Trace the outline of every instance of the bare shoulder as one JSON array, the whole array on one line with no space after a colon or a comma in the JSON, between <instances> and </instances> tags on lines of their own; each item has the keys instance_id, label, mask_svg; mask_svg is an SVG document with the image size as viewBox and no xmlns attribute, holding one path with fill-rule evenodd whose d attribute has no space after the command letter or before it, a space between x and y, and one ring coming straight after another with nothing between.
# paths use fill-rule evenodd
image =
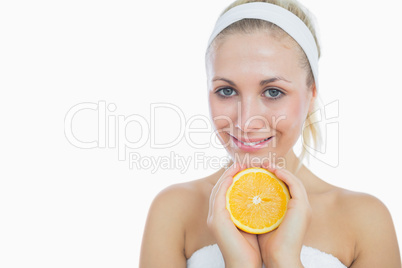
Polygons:
<instances>
[{"instance_id":1,"label":"bare shoulder","mask_svg":"<svg viewBox=\"0 0 402 268\"><path fill-rule=\"evenodd\" d=\"M207 191L208 183L203 179L182 183L172 185L162 190L154 199L149 210L144 231L141 249L140 263L140 267L186 267L186 258L184 250L186 229L189 220ZM153 257L158 255L158 258Z\"/></svg>"},{"instance_id":2,"label":"bare shoulder","mask_svg":"<svg viewBox=\"0 0 402 268\"><path fill-rule=\"evenodd\" d=\"M180 219L191 214L187 213L181 214L183 212L188 212L196 206L205 205L205 201L208 201L212 189L216 180L223 172L223 170L220 170L209 176L203 178L182 183L180 183L169 186L161 191L155 198L151 206L151 209L156 210L162 209L165 211L171 212L173 214L180 214Z\"/></svg>"},{"instance_id":3,"label":"bare shoulder","mask_svg":"<svg viewBox=\"0 0 402 268\"><path fill-rule=\"evenodd\" d=\"M336 187L334 191L334 200L338 209L342 211L342 215L347 218L347 220L354 229L359 232L363 232L374 227L381 227L381 225L387 225L392 224L392 218L385 204L376 197L366 193L356 192Z\"/></svg>"},{"instance_id":4,"label":"bare shoulder","mask_svg":"<svg viewBox=\"0 0 402 268\"><path fill-rule=\"evenodd\" d=\"M181 236L183 237L187 220L192 217L192 213L205 197L207 193L207 184L204 179L175 184L167 187L157 194L150 207L148 217L148 221L150 221L154 218L158 218L158 221L162 219L165 227L171 229L171 228L180 230L182 232Z\"/></svg>"},{"instance_id":5,"label":"bare shoulder","mask_svg":"<svg viewBox=\"0 0 402 268\"><path fill-rule=\"evenodd\" d=\"M372 217L376 215L387 216L386 219L390 215L388 210L384 203L376 197L366 193L356 192L340 188L337 188L337 199L342 207L349 213L354 216L357 220L362 217L363 218L368 217L366 216Z\"/></svg>"},{"instance_id":6,"label":"bare shoulder","mask_svg":"<svg viewBox=\"0 0 402 268\"><path fill-rule=\"evenodd\" d=\"M371 195L365 193L355 192L339 188L336 191L336 197L338 209L342 211L348 222L348 226L355 235L355 255L352 267L401 267L399 248L392 218L389 211L383 202Z\"/></svg>"},{"instance_id":7,"label":"bare shoulder","mask_svg":"<svg viewBox=\"0 0 402 268\"><path fill-rule=\"evenodd\" d=\"M197 206L201 198L205 197L205 188L207 187L206 182L202 179L176 184L169 186L161 191L154 199L151 206L150 211L162 211L171 217L177 214L181 220L185 220L182 218L189 214L182 212L187 212L196 206ZM176 216L175 219L179 219Z\"/></svg>"}]
</instances>

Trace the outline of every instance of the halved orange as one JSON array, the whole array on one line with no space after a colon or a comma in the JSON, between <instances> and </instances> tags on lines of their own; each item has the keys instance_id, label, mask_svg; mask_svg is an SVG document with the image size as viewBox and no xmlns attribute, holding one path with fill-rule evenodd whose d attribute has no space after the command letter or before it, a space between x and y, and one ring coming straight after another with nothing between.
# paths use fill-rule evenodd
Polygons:
<instances>
[{"instance_id":1,"label":"halved orange","mask_svg":"<svg viewBox=\"0 0 402 268\"><path fill-rule=\"evenodd\" d=\"M226 207L230 214L233 222L238 228L246 232L254 234L260 234L269 232L277 228L282 221L285 215L290 197L288 189L286 185L272 173L265 169L261 168L248 168L237 173L233 178L233 182L226 194Z\"/></svg>"}]
</instances>

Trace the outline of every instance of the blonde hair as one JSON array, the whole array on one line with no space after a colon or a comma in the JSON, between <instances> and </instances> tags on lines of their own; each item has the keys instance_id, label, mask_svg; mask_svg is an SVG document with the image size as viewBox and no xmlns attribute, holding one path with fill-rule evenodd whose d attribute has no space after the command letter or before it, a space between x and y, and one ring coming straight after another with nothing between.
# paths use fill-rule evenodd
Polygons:
<instances>
[{"instance_id":1,"label":"blonde hair","mask_svg":"<svg viewBox=\"0 0 402 268\"><path fill-rule=\"evenodd\" d=\"M211 48L216 46L220 40L223 40L226 36L237 33L250 33L263 30L268 31L270 34L279 39L288 38L293 42L295 48L299 50L301 55L300 60L301 67L307 71L307 76L306 83L308 88L312 88L314 81L313 73L306 55L298 43L284 31L281 28L270 22L256 19L243 19L232 24L220 32L213 41L207 50L206 57L210 55ZM281 7L291 12L301 19L311 32L317 45L318 57L320 57L320 48L311 13L296 0L237 0L230 5L222 12L221 16L231 9L242 4L257 2L263 2L273 4ZM308 115L304 123L301 135L303 144L301 153L299 157L300 163L298 168L301 166L302 162L306 155L306 143L313 142L313 149L317 148L320 144L321 139L320 130L317 124L315 122L314 113ZM315 100L314 107L314 111L318 108L317 102Z\"/></svg>"}]
</instances>

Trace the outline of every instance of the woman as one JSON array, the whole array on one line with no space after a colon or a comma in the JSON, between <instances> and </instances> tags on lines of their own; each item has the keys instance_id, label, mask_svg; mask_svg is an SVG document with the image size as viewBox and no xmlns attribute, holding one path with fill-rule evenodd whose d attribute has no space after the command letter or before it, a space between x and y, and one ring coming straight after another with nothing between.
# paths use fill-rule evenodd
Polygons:
<instances>
[{"instance_id":1,"label":"woman","mask_svg":"<svg viewBox=\"0 0 402 268\"><path fill-rule=\"evenodd\" d=\"M235 1L220 17L212 34L206 56L210 111L218 137L230 155L233 162L231 166L202 179L172 186L161 192L155 199L150 209L144 233L140 263L140 267L263 267L378 267L402 267L397 240L392 220L386 207L377 199L369 195L353 192L330 185L319 178L301 164L292 149L300 135L304 124L313 139L317 139L317 132L313 124L308 124L309 116L314 110L318 92L317 65L319 54L319 48L314 29L308 15L296 1ZM284 220L276 230L262 235L248 234L236 229L225 207L225 194L237 172L251 166L261 166L272 171L288 185L292 197Z\"/></svg>"}]
</instances>

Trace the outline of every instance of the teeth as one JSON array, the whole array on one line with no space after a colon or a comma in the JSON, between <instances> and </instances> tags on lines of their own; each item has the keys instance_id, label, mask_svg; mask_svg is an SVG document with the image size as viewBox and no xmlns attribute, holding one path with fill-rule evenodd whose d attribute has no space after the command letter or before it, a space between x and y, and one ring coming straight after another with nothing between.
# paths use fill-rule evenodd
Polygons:
<instances>
[{"instance_id":1,"label":"teeth","mask_svg":"<svg viewBox=\"0 0 402 268\"><path fill-rule=\"evenodd\" d=\"M239 139L239 141L245 145L249 146L253 146L260 143L265 141L269 139L270 138L266 138L266 139L260 141L254 142L249 142L251 143L240 141Z\"/></svg>"}]
</instances>

